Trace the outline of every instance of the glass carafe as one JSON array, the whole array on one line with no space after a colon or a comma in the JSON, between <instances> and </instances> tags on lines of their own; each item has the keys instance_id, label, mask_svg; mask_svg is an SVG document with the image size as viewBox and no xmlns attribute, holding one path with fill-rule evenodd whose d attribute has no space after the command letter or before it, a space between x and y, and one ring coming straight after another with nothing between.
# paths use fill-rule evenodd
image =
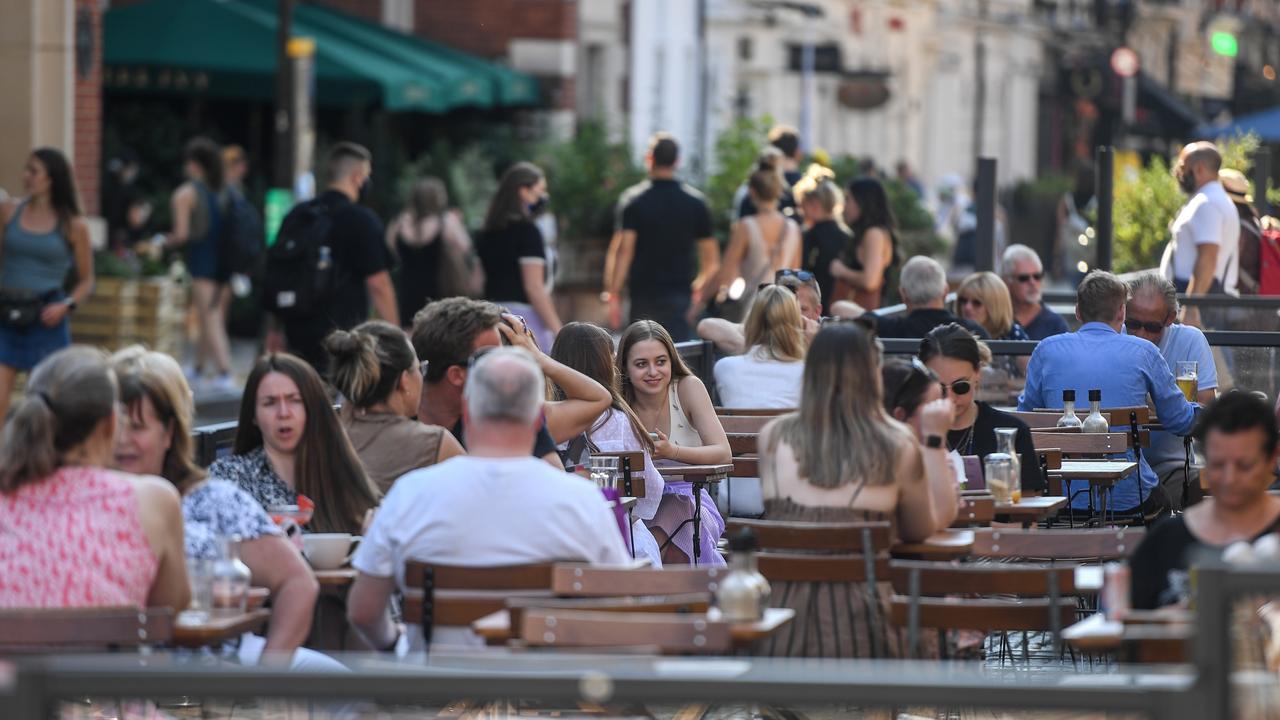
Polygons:
<instances>
[{"instance_id":1,"label":"glass carafe","mask_svg":"<svg viewBox=\"0 0 1280 720\"><path fill-rule=\"evenodd\" d=\"M589 461L590 475L593 482L601 489L618 489L619 458L611 456L597 457L592 456Z\"/></svg>"},{"instance_id":2,"label":"glass carafe","mask_svg":"<svg viewBox=\"0 0 1280 720\"><path fill-rule=\"evenodd\" d=\"M1017 503L1021 501L1021 459L1016 447L1017 428L995 428L997 454L1009 457L1012 469L1012 480L1010 486L1011 502Z\"/></svg>"},{"instance_id":3,"label":"glass carafe","mask_svg":"<svg viewBox=\"0 0 1280 720\"><path fill-rule=\"evenodd\" d=\"M219 539L221 547L220 557L213 564L213 579L212 584L213 606L218 609L245 612L247 608L248 593L252 575L250 569L240 558L240 536L236 535L229 538L224 537Z\"/></svg>"},{"instance_id":4,"label":"glass carafe","mask_svg":"<svg viewBox=\"0 0 1280 720\"><path fill-rule=\"evenodd\" d=\"M1075 391L1072 389L1062 391L1063 409L1063 414L1056 423L1057 427L1073 427L1077 428L1082 426L1082 422L1075 414Z\"/></svg>"},{"instance_id":5,"label":"glass carafe","mask_svg":"<svg viewBox=\"0 0 1280 720\"><path fill-rule=\"evenodd\" d=\"M986 486L996 503L1012 503L1012 488L1015 481L1012 462L1010 457L1002 453L990 453L984 460L984 470Z\"/></svg>"}]
</instances>

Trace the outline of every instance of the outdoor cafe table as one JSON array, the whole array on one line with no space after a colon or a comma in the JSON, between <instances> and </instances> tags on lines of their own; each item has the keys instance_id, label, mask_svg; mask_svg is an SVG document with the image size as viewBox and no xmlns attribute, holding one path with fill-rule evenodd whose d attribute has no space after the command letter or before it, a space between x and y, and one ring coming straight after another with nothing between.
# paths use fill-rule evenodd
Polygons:
<instances>
[{"instance_id":1,"label":"outdoor cafe table","mask_svg":"<svg viewBox=\"0 0 1280 720\"><path fill-rule=\"evenodd\" d=\"M354 568L347 567L331 570L318 570L314 571L317 581L322 588L345 588L351 585L356 577L357 572Z\"/></svg>"},{"instance_id":2,"label":"outdoor cafe table","mask_svg":"<svg viewBox=\"0 0 1280 720\"><path fill-rule=\"evenodd\" d=\"M891 548L891 554L897 558L939 561L956 559L967 556L972 550L974 543L974 534L972 530L954 529L946 529L918 543L901 543Z\"/></svg>"},{"instance_id":3,"label":"outdoor cafe table","mask_svg":"<svg viewBox=\"0 0 1280 720\"><path fill-rule=\"evenodd\" d=\"M1107 496L1114 483L1136 471L1138 467L1137 462L1128 460L1064 460L1060 468L1048 470L1048 477L1063 480L1088 480L1091 486L1099 489L1101 507L1107 508Z\"/></svg>"},{"instance_id":4,"label":"outdoor cafe table","mask_svg":"<svg viewBox=\"0 0 1280 720\"><path fill-rule=\"evenodd\" d=\"M733 468L733 464L695 465L671 464L663 463L656 468L667 482L688 482L692 484L695 505L693 517L686 521L693 523L693 553L692 564L697 565L701 555L701 526L702 490L709 486L714 485L726 479ZM672 537L680 530L684 522L671 533Z\"/></svg>"},{"instance_id":5,"label":"outdoor cafe table","mask_svg":"<svg viewBox=\"0 0 1280 720\"><path fill-rule=\"evenodd\" d=\"M237 610L212 610L205 621L197 623L174 622L172 643L177 647L194 648L214 646L236 639L245 633L257 630L270 618L270 610L260 608L241 612Z\"/></svg>"},{"instance_id":6,"label":"outdoor cafe table","mask_svg":"<svg viewBox=\"0 0 1280 720\"><path fill-rule=\"evenodd\" d=\"M1085 652L1120 652L1122 660L1143 663L1174 663L1187 662L1189 655L1189 645L1194 633L1191 614L1185 610L1167 608L1153 611L1131 610L1123 622L1107 620L1101 613L1096 613L1064 629L1062 636L1064 642L1073 649Z\"/></svg>"},{"instance_id":7,"label":"outdoor cafe table","mask_svg":"<svg viewBox=\"0 0 1280 720\"><path fill-rule=\"evenodd\" d=\"M760 640L766 639L793 620L796 612L789 608L766 608L763 619L753 622L730 624L730 633L733 645L738 648L745 648ZM489 645L505 643L511 635L509 610L503 609L483 617L472 623L471 629Z\"/></svg>"},{"instance_id":8,"label":"outdoor cafe table","mask_svg":"<svg viewBox=\"0 0 1280 720\"><path fill-rule=\"evenodd\" d=\"M1051 517L1067 504L1068 498L1059 496L1025 496L1015 503L996 503L994 508L997 519L1006 522L1020 522L1025 528L1041 520Z\"/></svg>"}]
</instances>

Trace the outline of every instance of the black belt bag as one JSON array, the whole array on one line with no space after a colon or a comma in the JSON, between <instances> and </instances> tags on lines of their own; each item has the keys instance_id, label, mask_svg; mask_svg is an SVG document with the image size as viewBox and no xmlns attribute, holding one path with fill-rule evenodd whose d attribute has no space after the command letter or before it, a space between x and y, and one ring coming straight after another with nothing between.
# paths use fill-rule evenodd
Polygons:
<instances>
[{"instance_id":1,"label":"black belt bag","mask_svg":"<svg viewBox=\"0 0 1280 720\"><path fill-rule=\"evenodd\" d=\"M39 321L43 307L57 293L37 293L33 291L12 289L0 289L0 326L16 329L27 329Z\"/></svg>"}]
</instances>

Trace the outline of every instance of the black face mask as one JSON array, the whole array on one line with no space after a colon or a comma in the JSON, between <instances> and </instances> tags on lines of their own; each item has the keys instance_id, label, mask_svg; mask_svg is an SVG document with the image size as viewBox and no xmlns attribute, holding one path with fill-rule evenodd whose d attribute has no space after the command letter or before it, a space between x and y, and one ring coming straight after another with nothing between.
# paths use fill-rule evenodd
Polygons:
<instances>
[{"instance_id":1,"label":"black face mask","mask_svg":"<svg viewBox=\"0 0 1280 720\"><path fill-rule=\"evenodd\" d=\"M1178 179L1180 187L1185 194L1189 195L1193 195L1196 190L1195 178L1193 173L1188 169L1184 169Z\"/></svg>"},{"instance_id":2,"label":"black face mask","mask_svg":"<svg viewBox=\"0 0 1280 720\"><path fill-rule=\"evenodd\" d=\"M549 205L550 198L546 193L542 193L534 203L528 206L528 210L530 217L536 217L546 210Z\"/></svg>"}]
</instances>

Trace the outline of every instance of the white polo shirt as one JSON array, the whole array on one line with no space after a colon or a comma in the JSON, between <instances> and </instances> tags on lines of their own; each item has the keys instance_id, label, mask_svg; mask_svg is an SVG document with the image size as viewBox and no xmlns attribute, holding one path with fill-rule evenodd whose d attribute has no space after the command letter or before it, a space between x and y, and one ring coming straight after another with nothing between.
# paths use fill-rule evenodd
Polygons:
<instances>
[{"instance_id":1,"label":"white polo shirt","mask_svg":"<svg viewBox=\"0 0 1280 720\"><path fill-rule=\"evenodd\" d=\"M1238 212L1219 181L1212 181L1202 186L1182 208L1172 226L1172 238L1169 249L1162 258L1161 271L1167 279L1186 281L1192 277L1198 245L1209 244L1219 245L1215 276L1221 283L1225 292L1236 295L1240 225Z\"/></svg>"}]
</instances>

